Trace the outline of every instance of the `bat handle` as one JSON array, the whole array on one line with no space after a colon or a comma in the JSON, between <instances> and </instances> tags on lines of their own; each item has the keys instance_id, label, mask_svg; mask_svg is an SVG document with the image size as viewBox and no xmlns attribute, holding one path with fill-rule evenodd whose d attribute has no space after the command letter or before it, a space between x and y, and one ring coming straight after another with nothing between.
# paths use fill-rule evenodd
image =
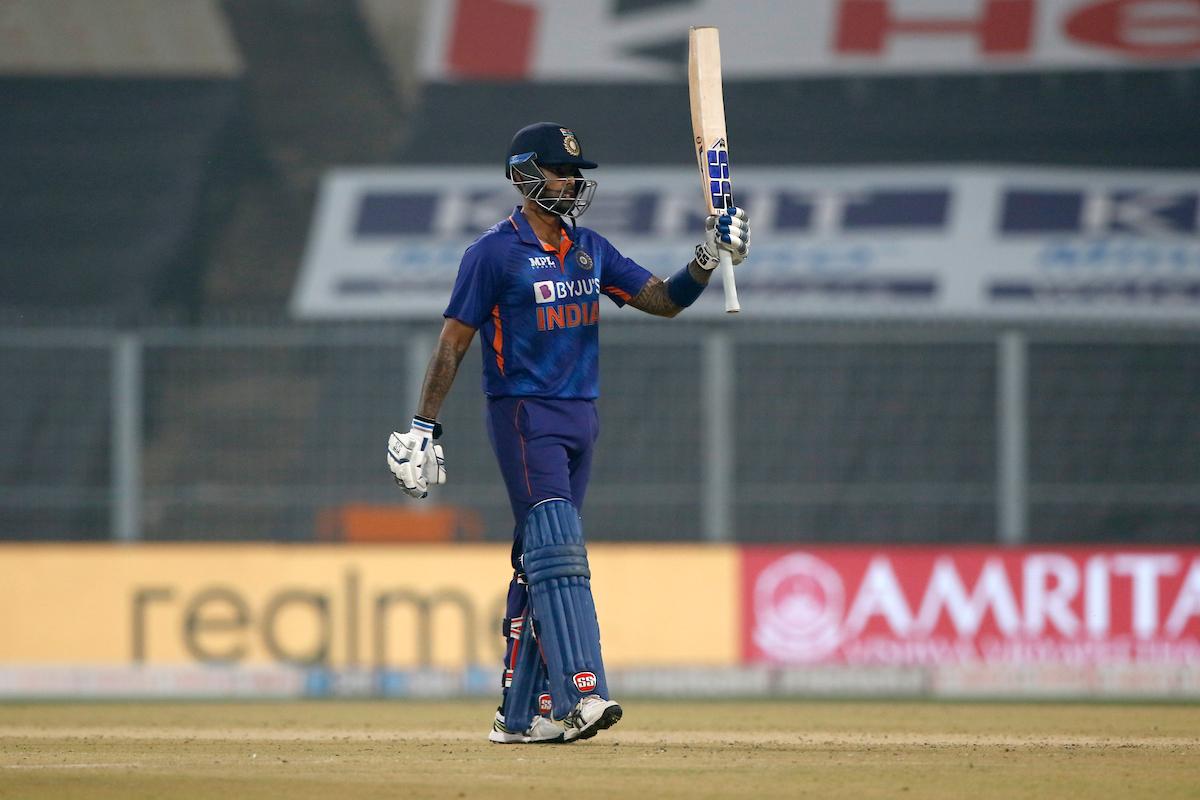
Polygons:
<instances>
[{"instance_id":1,"label":"bat handle","mask_svg":"<svg viewBox=\"0 0 1200 800\"><path fill-rule=\"evenodd\" d=\"M731 254L723 249L718 251L719 259L719 269L721 274L725 300L725 309L727 313L736 313L740 311L740 305L738 299Z\"/></svg>"}]
</instances>

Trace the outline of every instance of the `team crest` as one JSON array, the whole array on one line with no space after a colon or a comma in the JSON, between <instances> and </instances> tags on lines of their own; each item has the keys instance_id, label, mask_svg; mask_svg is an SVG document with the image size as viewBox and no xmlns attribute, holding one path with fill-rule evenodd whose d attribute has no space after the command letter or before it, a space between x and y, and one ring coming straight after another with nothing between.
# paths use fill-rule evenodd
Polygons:
<instances>
[{"instance_id":1,"label":"team crest","mask_svg":"<svg viewBox=\"0 0 1200 800\"><path fill-rule=\"evenodd\" d=\"M581 150L580 145L572 132L566 129L560 128L563 137L563 146L567 153L573 157L579 157Z\"/></svg>"},{"instance_id":2,"label":"team crest","mask_svg":"<svg viewBox=\"0 0 1200 800\"><path fill-rule=\"evenodd\" d=\"M589 254L583 251L579 251L577 257L577 263L580 268L584 270L591 270L593 267L593 259Z\"/></svg>"}]
</instances>

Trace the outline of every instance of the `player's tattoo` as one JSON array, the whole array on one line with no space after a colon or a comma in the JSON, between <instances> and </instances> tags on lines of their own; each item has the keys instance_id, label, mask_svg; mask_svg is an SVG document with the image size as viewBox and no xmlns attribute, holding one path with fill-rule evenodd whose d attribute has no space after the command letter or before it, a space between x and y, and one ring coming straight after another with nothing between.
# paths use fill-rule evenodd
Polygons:
<instances>
[{"instance_id":1,"label":"player's tattoo","mask_svg":"<svg viewBox=\"0 0 1200 800\"><path fill-rule=\"evenodd\" d=\"M429 363L422 388L418 414L435 420L443 402L452 385L461 361L470 343L469 340L460 347L454 342L441 338Z\"/></svg>"},{"instance_id":2,"label":"player's tattoo","mask_svg":"<svg viewBox=\"0 0 1200 800\"><path fill-rule=\"evenodd\" d=\"M667 291L667 284L658 277L651 277L642 289L628 304L646 313L666 317L675 317L681 310L670 298Z\"/></svg>"},{"instance_id":3,"label":"player's tattoo","mask_svg":"<svg viewBox=\"0 0 1200 800\"><path fill-rule=\"evenodd\" d=\"M629 305L646 313L666 317L675 317L683 310L669 296L666 282L656 277L652 277L637 295L629 301ZM707 285L711 277L711 271L703 269L693 260L688 266L689 275L699 283Z\"/></svg>"}]
</instances>

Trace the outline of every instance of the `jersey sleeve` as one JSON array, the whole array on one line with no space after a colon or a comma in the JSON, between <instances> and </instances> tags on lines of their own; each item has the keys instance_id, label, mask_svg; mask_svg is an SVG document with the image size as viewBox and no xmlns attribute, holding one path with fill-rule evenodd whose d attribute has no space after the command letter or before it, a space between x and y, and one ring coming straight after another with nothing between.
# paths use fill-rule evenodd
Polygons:
<instances>
[{"instance_id":1,"label":"jersey sleeve","mask_svg":"<svg viewBox=\"0 0 1200 800\"><path fill-rule=\"evenodd\" d=\"M603 254L600 290L619 306L622 306L638 294L653 275L643 267L620 253L612 244L602 237L597 236Z\"/></svg>"},{"instance_id":2,"label":"jersey sleeve","mask_svg":"<svg viewBox=\"0 0 1200 800\"><path fill-rule=\"evenodd\" d=\"M464 252L447 308L443 313L444 317L453 318L477 330L490 317L492 310L499 302L501 291L501 276L503 268L503 257L491 248L485 247L482 242L476 242Z\"/></svg>"}]
</instances>

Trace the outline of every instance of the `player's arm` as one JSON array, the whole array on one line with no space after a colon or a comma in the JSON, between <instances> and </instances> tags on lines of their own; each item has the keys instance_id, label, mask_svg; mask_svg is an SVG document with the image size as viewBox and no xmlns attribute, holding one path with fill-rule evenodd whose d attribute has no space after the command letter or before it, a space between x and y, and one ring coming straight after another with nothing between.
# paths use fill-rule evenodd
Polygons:
<instances>
[{"instance_id":1,"label":"player's arm","mask_svg":"<svg viewBox=\"0 0 1200 800\"><path fill-rule=\"evenodd\" d=\"M695 248L695 257L688 265L666 281L652 276L637 295L628 301L630 305L644 312L663 317L674 317L695 301L707 286L718 263L718 249L730 251L734 266L739 265L748 255L750 236L749 222L743 209L731 208L724 214L710 216L706 221L705 240Z\"/></svg>"},{"instance_id":2,"label":"player's arm","mask_svg":"<svg viewBox=\"0 0 1200 800\"><path fill-rule=\"evenodd\" d=\"M453 383L462 359L469 348L477 330L453 318L446 318L436 346L428 365L421 391L417 414L429 420L436 420L441 407Z\"/></svg>"},{"instance_id":3,"label":"player's arm","mask_svg":"<svg viewBox=\"0 0 1200 800\"><path fill-rule=\"evenodd\" d=\"M628 301L629 305L643 312L657 316L672 318L678 315L685 306L678 305L672 298L669 289L668 282L662 280L656 276L652 276L638 294ZM712 271L701 269L694 259L686 268L688 275L701 287L707 286L711 278Z\"/></svg>"},{"instance_id":4,"label":"player's arm","mask_svg":"<svg viewBox=\"0 0 1200 800\"><path fill-rule=\"evenodd\" d=\"M434 442L441 434L440 425L435 419L452 385L462 359L470 345L476 329L452 318L446 318L435 349L428 365L416 414L409 433L392 432L388 444L388 465L398 485L411 497L422 498L427 496L429 486L445 483L446 478L443 448Z\"/></svg>"}]
</instances>

